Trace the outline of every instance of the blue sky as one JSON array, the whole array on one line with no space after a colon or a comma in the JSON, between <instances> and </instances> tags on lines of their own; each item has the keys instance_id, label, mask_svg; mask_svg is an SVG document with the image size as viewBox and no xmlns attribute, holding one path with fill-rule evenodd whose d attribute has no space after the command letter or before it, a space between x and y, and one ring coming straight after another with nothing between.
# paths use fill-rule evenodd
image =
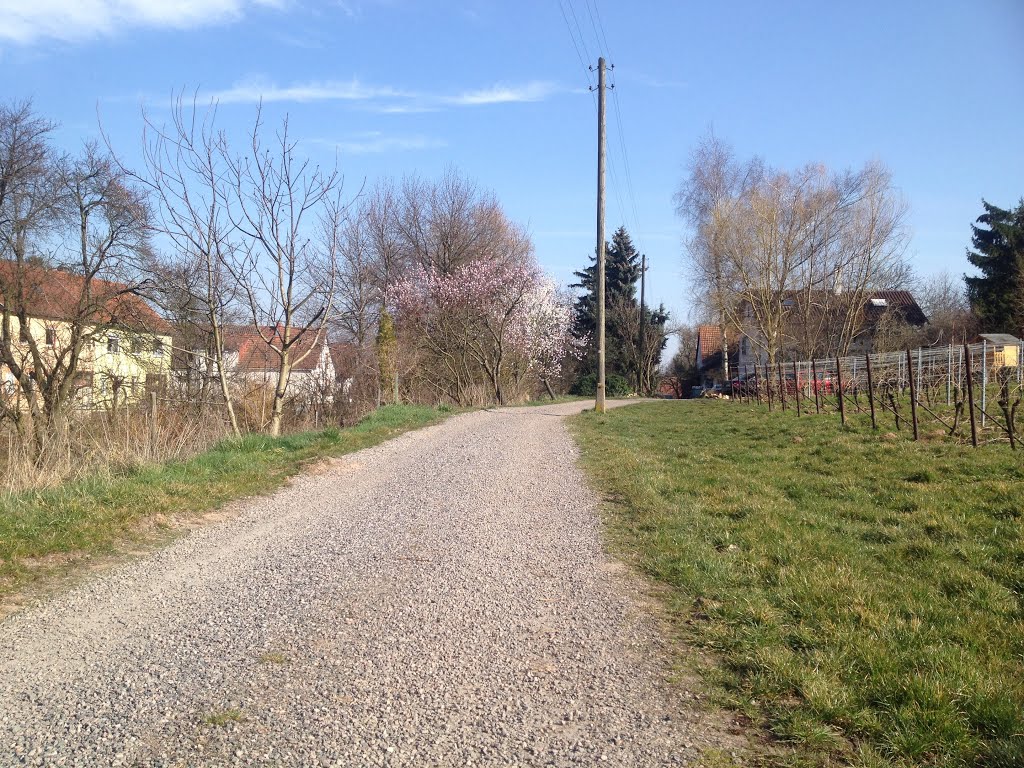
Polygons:
<instances>
[{"instance_id":1,"label":"blue sky","mask_svg":"<svg viewBox=\"0 0 1024 768\"><path fill-rule=\"evenodd\" d=\"M981 197L1008 207L1024 195L1024 1L926 2L614 2L610 0L415 2L408 0L0 0L0 90L6 98L32 97L38 112L62 123L57 139L70 150L97 133L97 113L118 151L130 164L139 157L143 103L158 117L174 91L199 89L200 99L219 97L222 125L238 135L251 124L260 95L272 120L289 112L293 130L310 156L329 165L337 154L350 193L382 176L439 175L449 165L495 192L512 218L529 226L542 264L562 282L585 263L594 246L596 107L584 66L603 54L615 65L609 108L608 236L622 222L651 261L650 295L685 320L689 305L681 257L684 230L671 202L692 148L710 126L743 157L759 155L775 166L795 167L814 160L838 169L878 158L888 165L911 207L911 259L920 273L965 272L971 222L981 211Z\"/></svg>"}]
</instances>

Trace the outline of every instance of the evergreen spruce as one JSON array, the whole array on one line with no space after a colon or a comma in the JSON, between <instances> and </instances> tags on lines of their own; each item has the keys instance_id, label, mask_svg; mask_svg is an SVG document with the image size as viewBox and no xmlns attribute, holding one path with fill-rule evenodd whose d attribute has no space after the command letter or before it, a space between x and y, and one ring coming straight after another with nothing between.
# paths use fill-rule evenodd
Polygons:
<instances>
[{"instance_id":1,"label":"evergreen spruce","mask_svg":"<svg viewBox=\"0 0 1024 768\"><path fill-rule=\"evenodd\" d=\"M1004 210L982 200L985 211L973 226L972 244L975 250L967 252L968 261L982 273L979 277L966 277L967 292L972 310L978 318L983 332L1010 333L1024 337L1024 198L1014 210Z\"/></svg>"},{"instance_id":2,"label":"evergreen spruce","mask_svg":"<svg viewBox=\"0 0 1024 768\"><path fill-rule=\"evenodd\" d=\"M636 249L625 227L620 226L606 245L605 273L606 281L606 308L625 307L639 318L638 286L641 275L641 255ZM588 337L590 341L587 352L582 360L574 390L581 394L593 394L592 382L597 379L597 253L590 257L590 265L574 274L580 281L570 287L583 290L577 298L573 333L577 338ZM617 376L628 382L636 382L638 343L635 330L627 329L613 311L607 311L606 316L606 377ZM669 315L661 306L654 310L647 308L647 350L653 353L653 366L656 371L666 340L664 327Z\"/></svg>"}]
</instances>

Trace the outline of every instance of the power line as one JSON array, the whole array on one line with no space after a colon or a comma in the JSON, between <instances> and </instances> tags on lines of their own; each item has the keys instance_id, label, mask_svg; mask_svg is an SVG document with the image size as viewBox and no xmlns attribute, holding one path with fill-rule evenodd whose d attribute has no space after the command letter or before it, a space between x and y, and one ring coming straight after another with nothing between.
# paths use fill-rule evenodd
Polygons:
<instances>
[{"instance_id":1,"label":"power line","mask_svg":"<svg viewBox=\"0 0 1024 768\"><path fill-rule=\"evenodd\" d=\"M559 0L559 8L578 58L585 75L589 87L591 84L590 76L591 72L586 60L580 50L577 40L567 16L561 0Z\"/></svg>"}]
</instances>

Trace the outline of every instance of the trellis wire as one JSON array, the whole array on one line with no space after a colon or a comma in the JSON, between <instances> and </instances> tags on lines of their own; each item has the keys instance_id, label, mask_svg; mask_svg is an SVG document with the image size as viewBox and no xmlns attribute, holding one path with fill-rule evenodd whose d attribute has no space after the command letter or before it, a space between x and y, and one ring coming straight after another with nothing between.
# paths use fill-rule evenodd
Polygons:
<instances>
[{"instance_id":1,"label":"trellis wire","mask_svg":"<svg viewBox=\"0 0 1024 768\"><path fill-rule=\"evenodd\" d=\"M738 377L733 383L733 394L738 400L766 404L770 410L796 408L798 413L840 413L844 421L853 413L870 415L875 428L886 419L899 431L909 427L917 435L920 420L940 426L953 438L966 441L967 419L975 436L973 442L1009 442L1014 449L1020 440L1017 411L1024 398L1024 344L993 345L986 341L970 345L920 348L913 350L808 360L779 360L773 364L740 364ZM969 387L967 379L969 371L973 377Z\"/></svg>"}]
</instances>

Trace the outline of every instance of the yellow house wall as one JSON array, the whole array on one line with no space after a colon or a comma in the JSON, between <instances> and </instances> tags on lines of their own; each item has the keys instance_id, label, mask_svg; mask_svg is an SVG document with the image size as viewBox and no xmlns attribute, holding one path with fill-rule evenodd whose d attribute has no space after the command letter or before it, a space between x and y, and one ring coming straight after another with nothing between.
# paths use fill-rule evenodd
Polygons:
<instances>
[{"instance_id":1,"label":"yellow house wall","mask_svg":"<svg viewBox=\"0 0 1024 768\"><path fill-rule=\"evenodd\" d=\"M79 364L79 372L92 372L91 393L79 402L82 407L102 407L112 404L113 390L112 381L116 379L123 383L119 393L119 403L136 402L145 398L145 384L148 373L165 377L169 374L171 357L171 336L136 332L125 329L109 329L87 342L83 348ZM29 331L47 362L53 362L56 352L69 346L71 337L71 325L64 321L29 318ZM12 331L16 349L20 349L26 362L29 355L27 343L17 343L20 336L20 325L17 318L12 318ZM107 352L108 340L111 335L118 337L118 352ZM47 329L53 329L55 337L52 347L45 344ZM163 352L158 356L154 350L156 338L163 342ZM140 339L141 347L138 352L132 352L132 339Z\"/></svg>"}]
</instances>

